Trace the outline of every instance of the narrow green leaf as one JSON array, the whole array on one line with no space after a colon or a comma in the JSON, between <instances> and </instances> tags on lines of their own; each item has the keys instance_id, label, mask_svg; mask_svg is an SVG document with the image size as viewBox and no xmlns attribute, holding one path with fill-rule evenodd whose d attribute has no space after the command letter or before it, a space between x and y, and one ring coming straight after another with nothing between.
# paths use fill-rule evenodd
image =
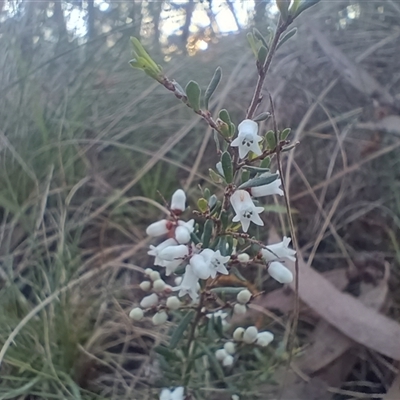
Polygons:
<instances>
[{"instance_id":1,"label":"narrow green leaf","mask_svg":"<svg viewBox=\"0 0 400 400\"><path fill-rule=\"evenodd\" d=\"M170 343L169 344L169 348L175 348L183 336L184 333L191 322L195 314L194 310L190 310L182 319L177 327L174 331L171 337Z\"/></svg>"},{"instance_id":2,"label":"narrow green leaf","mask_svg":"<svg viewBox=\"0 0 400 400\"><path fill-rule=\"evenodd\" d=\"M247 33L246 37L250 46L250 47L253 52L255 57L257 57L258 53L258 48L253 34L249 32L250 33Z\"/></svg>"},{"instance_id":3,"label":"narrow green leaf","mask_svg":"<svg viewBox=\"0 0 400 400\"><path fill-rule=\"evenodd\" d=\"M24 397L32 388L34 386L39 382L41 377L37 376L24 385L16 389L11 390L1 396L1 399L14 399L21 396Z\"/></svg>"},{"instance_id":4,"label":"narrow green leaf","mask_svg":"<svg viewBox=\"0 0 400 400\"><path fill-rule=\"evenodd\" d=\"M217 294L226 294L235 295L239 293L241 291L247 288L245 287L219 287L215 288L209 289L211 290L209 291Z\"/></svg>"},{"instance_id":5,"label":"narrow green leaf","mask_svg":"<svg viewBox=\"0 0 400 400\"><path fill-rule=\"evenodd\" d=\"M228 255L232 254L233 248L233 237L229 235L228 237L227 235L227 253Z\"/></svg>"},{"instance_id":6,"label":"narrow green leaf","mask_svg":"<svg viewBox=\"0 0 400 400\"><path fill-rule=\"evenodd\" d=\"M266 39L265 38L258 29L254 28L253 29L253 34L256 39L260 40L267 49L269 49L269 47Z\"/></svg>"},{"instance_id":7,"label":"narrow green leaf","mask_svg":"<svg viewBox=\"0 0 400 400\"><path fill-rule=\"evenodd\" d=\"M200 342L199 344L200 346L207 355L211 366L218 378L222 381L224 380L224 373L220 363L219 363L214 354L206 345Z\"/></svg>"},{"instance_id":8,"label":"narrow green leaf","mask_svg":"<svg viewBox=\"0 0 400 400\"><path fill-rule=\"evenodd\" d=\"M274 150L275 149L277 144L276 139L275 132L271 130L266 133L266 140L268 147L270 150Z\"/></svg>"},{"instance_id":9,"label":"narrow green leaf","mask_svg":"<svg viewBox=\"0 0 400 400\"><path fill-rule=\"evenodd\" d=\"M144 58L152 71L156 74L161 72L162 68L158 65L157 65L144 48L140 42L136 37L131 37L130 39L133 46L134 50L138 56Z\"/></svg>"},{"instance_id":10,"label":"narrow green leaf","mask_svg":"<svg viewBox=\"0 0 400 400\"><path fill-rule=\"evenodd\" d=\"M283 130L280 134L280 140L286 140L286 139L289 135L291 132L291 128L287 128Z\"/></svg>"},{"instance_id":11,"label":"narrow green leaf","mask_svg":"<svg viewBox=\"0 0 400 400\"><path fill-rule=\"evenodd\" d=\"M208 248L213 232L214 224L213 220L209 219L204 223L204 227L202 236L201 240L204 248Z\"/></svg>"},{"instance_id":12,"label":"narrow green leaf","mask_svg":"<svg viewBox=\"0 0 400 400\"><path fill-rule=\"evenodd\" d=\"M269 172L270 170L269 168L265 168L252 166L247 165L242 168L244 169L252 172L261 173Z\"/></svg>"},{"instance_id":13,"label":"narrow green leaf","mask_svg":"<svg viewBox=\"0 0 400 400\"><path fill-rule=\"evenodd\" d=\"M216 250L219 250L222 256L227 256L228 254L227 249L227 245L226 236L221 236L218 245L218 249Z\"/></svg>"},{"instance_id":14,"label":"narrow green leaf","mask_svg":"<svg viewBox=\"0 0 400 400\"><path fill-rule=\"evenodd\" d=\"M185 90L188 101L190 105L193 109L195 111L199 111L200 109L200 102L201 90L197 82L191 80L187 85Z\"/></svg>"},{"instance_id":15,"label":"narrow green leaf","mask_svg":"<svg viewBox=\"0 0 400 400\"><path fill-rule=\"evenodd\" d=\"M295 17L296 17L302 13L302 12L318 3L321 0L303 0L305 1L301 1L299 6L298 7L294 16Z\"/></svg>"},{"instance_id":16,"label":"narrow green leaf","mask_svg":"<svg viewBox=\"0 0 400 400\"><path fill-rule=\"evenodd\" d=\"M239 186L239 189L244 189L248 188L257 187L269 184L273 182L277 179L278 179L279 175L277 174L263 173L265 174L263 174L252 179L246 182Z\"/></svg>"},{"instance_id":17,"label":"narrow green leaf","mask_svg":"<svg viewBox=\"0 0 400 400\"><path fill-rule=\"evenodd\" d=\"M286 42L291 38L297 33L297 28L294 28L290 30L283 36L282 37L278 43L277 48L278 49Z\"/></svg>"},{"instance_id":18,"label":"narrow green leaf","mask_svg":"<svg viewBox=\"0 0 400 400\"><path fill-rule=\"evenodd\" d=\"M220 151L220 145L218 132L214 130L213 133L214 143L215 141L217 153L221 152Z\"/></svg>"},{"instance_id":19,"label":"narrow green leaf","mask_svg":"<svg viewBox=\"0 0 400 400\"><path fill-rule=\"evenodd\" d=\"M182 361L178 355L172 350L162 345L160 345L154 348L157 353L163 356L166 360L175 361L181 362Z\"/></svg>"},{"instance_id":20,"label":"narrow green leaf","mask_svg":"<svg viewBox=\"0 0 400 400\"><path fill-rule=\"evenodd\" d=\"M193 241L195 245L201 243L201 241L199 237L194 233L191 233L190 236L191 236L191 240Z\"/></svg>"},{"instance_id":21,"label":"narrow green leaf","mask_svg":"<svg viewBox=\"0 0 400 400\"><path fill-rule=\"evenodd\" d=\"M224 174L225 179L228 184L233 182L233 166L231 157L229 153L228 152L224 152L221 157L221 161L222 167Z\"/></svg>"},{"instance_id":22,"label":"narrow green leaf","mask_svg":"<svg viewBox=\"0 0 400 400\"><path fill-rule=\"evenodd\" d=\"M208 110L209 105L209 101L212 95L215 91L217 87L220 82L222 75L222 71L220 67L217 67L211 80L206 90L204 98L205 109Z\"/></svg>"},{"instance_id":23,"label":"narrow green leaf","mask_svg":"<svg viewBox=\"0 0 400 400\"><path fill-rule=\"evenodd\" d=\"M243 276L239 271L237 267L232 267L230 270L230 272L234 275L239 279L244 282L246 282L247 281L245 277L243 277Z\"/></svg>"},{"instance_id":24,"label":"narrow green leaf","mask_svg":"<svg viewBox=\"0 0 400 400\"><path fill-rule=\"evenodd\" d=\"M257 55L257 59L261 65L263 65L267 57L268 53L267 47L263 46L262 45L258 51Z\"/></svg>"},{"instance_id":25,"label":"narrow green leaf","mask_svg":"<svg viewBox=\"0 0 400 400\"><path fill-rule=\"evenodd\" d=\"M241 177L241 181L242 183L247 182L250 178L250 171L247 169L243 169L242 172Z\"/></svg>"},{"instance_id":26,"label":"narrow green leaf","mask_svg":"<svg viewBox=\"0 0 400 400\"><path fill-rule=\"evenodd\" d=\"M227 229L229 222L229 216L228 212L224 211L222 212L221 213L220 219L221 221L222 229L225 230Z\"/></svg>"},{"instance_id":27,"label":"narrow green leaf","mask_svg":"<svg viewBox=\"0 0 400 400\"><path fill-rule=\"evenodd\" d=\"M253 121L258 122L266 120L269 118L270 118L271 114L268 112L264 112L258 115L254 118L253 117Z\"/></svg>"}]
</instances>

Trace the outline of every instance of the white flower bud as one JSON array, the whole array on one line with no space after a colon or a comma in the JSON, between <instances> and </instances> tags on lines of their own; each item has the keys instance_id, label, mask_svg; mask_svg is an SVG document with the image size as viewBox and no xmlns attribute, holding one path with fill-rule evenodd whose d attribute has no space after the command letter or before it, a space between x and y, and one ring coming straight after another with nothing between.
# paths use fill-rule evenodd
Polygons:
<instances>
[{"instance_id":1,"label":"white flower bud","mask_svg":"<svg viewBox=\"0 0 400 400\"><path fill-rule=\"evenodd\" d=\"M262 347L266 347L267 346L273 341L274 337L273 333L272 333L268 331L264 331L257 334L256 344Z\"/></svg>"},{"instance_id":2,"label":"white flower bud","mask_svg":"<svg viewBox=\"0 0 400 400\"><path fill-rule=\"evenodd\" d=\"M177 259L181 259L185 257L189 254L189 250L188 247L182 244L183 245L169 246L164 249L159 253L159 257L164 260L168 261L172 261Z\"/></svg>"},{"instance_id":3,"label":"white flower bud","mask_svg":"<svg viewBox=\"0 0 400 400\"><path fill-rule=\"evenodd\" d=\"M152 271L149 276L150 278L153 282L160 279L160 275L158 271Z\"/></svg>"},{"instance_id":4,"label":"white flower bud","mask_svg":"<svg viewBox=\"0 0 400 400\"><path fill-rule=\"evenodd\" d=\"M185 192L181 189L177 189L172 196L171 203L170 207L172 211L179 211L183 212L185 210L186 206L186 197Z\"/></svg>"},{"instance_id":5,"label":"white flower bud","mask_svg":"<svg viewBox=\"0 0 400 400\"><path fill-rule=\"evenodd\" d=\"M240 253L242 254L238 254L237 257L238 261L242 263L246 263L249 262L250 258L249 254L245 253Z\"/></svg>"},{"instance_id":6,"label":"white flower bud","mask_svg":"<svg viewBox=\"0 0 400 400\"><path fill-rule=\"evenodd\" d=\"M239 327L233 332L233 336L234 340L239 341L240 341L244 338L243 337L245 330L243 327Z\"/></svg>"},{"instance_id":7,"label":"white flower bud","mask_svg":"<svg viewBox=\"0 0 400 400\"><path fill-rule=\"evenodd\" d=\"M244 315L246 313L247 309L245 305L241 304L235 304L234 309L234 314L239 315Z\"/></svg>"},{"instance_id":8,"label":"white flower bud","mask_svg":"<svg viewBox=\"0 0 400 400\"><path fill-rule=\"evenodd\" d=\"M154 325L160 325L166 322L168 318L168 316L166 312L164 311L159 311L161 312L157 312L152 318L152 321Z\"/></svg>"},{"instance_id":9,"label":"white flower bud","mask_svg":"<svg viewBox=\"0 0 400 400\"><path fill-rule=\"evenodd\" d=\"M291 283L293 280L293 276L292 272L281 263L277 261L272 261L268 269L268 272L271 277L280 283L284 284Z\"/></svg>"},{"instance_id":10,"label":"white flower bud","mask_svg":"<svg viewBox=\"0 0 400 400\"><path fill-rule=\"evenodd\" d=\"M144 297L140 303L140 307L145 308L143 309L149 308L157 304L158 304L158 296L154 293L145 297Z\"/></svg>"},{"instance_id":11,"label":"white flower bud","mask_svg":"<svg viewBox=\"0 0 400 400\"><path fill-rule=\"evenodd\" d=\"M129 316L132 319L136 321L140 321L143 318L144 314L143 310L141 308L137 307L135 308L134 308L130 311Z\"/></svg>"},{"instance_id":12,"label":"white flower bud","mask_svg":"<svg viewBox=\"0 0 400 400\"><path fill-rule=\"evenodd\" d=\"M231 355L235 354L236 347L234 343L230 341L224 344L224 349L227 353Z\"/></svg>"},{"instance_id":13,"label":"white flower bud","mask_svg":"<svg viewBox=\"0 0 400 400\"><path fill-rule=\"evenodd\" d=\"M237 301L242 304L247 304L250 300L252 296L251 292L249 290L245 289L245 290L240 291L237 296Z\"/></svg>"},{"instance_id":14,"label":"white flower bud","mask_svg":"<svg viewBox=\"0 0 400 400\"><path fill-rule=\"evenodd\" d=\"M226 357L230 355L226 352L226 350L224 349L220 349L215 352L215 356L218 361L223 361L225 358Z\"/></svg>"},{"instance_id":15,"label":"white flower bud","mask_svg":"<svg viewBox=\"0 0 400 400\"><path fill-rule=\"evenodd\" d=\"M171 222L164 219L153 223L147 227L146 232L147 236L157 237L168 233Z\"/></svg>"},{"instance_id":16,"label":"white flower bud","mask_svg":"<svg viewBox=\"0 0 400 400\"><path fill-rule=\"evenodd\" d=\"M231 396L231 400L240 400L240 397L237 395L235 394Z\"/></svg>"},{"instance_id":17,"label":"white flower bud","mask_svg":"<svg viewBox=\"0 0 400 400\"><path fill-rule=\"evenodd\" d=\"M182 304L178 297L174 296L168 298L166 304L167 308L172 310L176 310L180 308Z\"/></svg>"},{"instance_id":18,"label":"white flower bud","mask_svg":"<svg viewBox=\"0 0 400 400\"><path fill-rule=\"evenodd\" d=\"M234 360L233 356L229 355L227 355L223 360L222 362L223 366L228 367L232 366L234 362Z\"/></svg>"},{"instance_id":19,"label":"white flower bud","mask_svg":"<svg viewBox=\"0 0 400 400\"><path fill-rule=\"evenodd\" d=\"M144 291L149 291L151 287L151 282L149 281L145 281L141 282L139 286L140 286L140 288Z\"/></svg>"},{"instance_id":20,"label":"white flower bud","mask_svg":"<svg viewBox=\"0 0 400 400\"><path fill-rule=\"evenodd\" d=\"M256 340L258 332L257 328L254 326L249 326L244 333L243 337L243 341L248 344L250 344L254 342Z\"/></svg>"},{"instance_id":21,"label":"white flower bud","mask_svg":"<svg viewBox=\"0 0 400 400\"><path fill-rule=\"evenodd\" d=\"M153 271L154 270L150 268L146 268L144 272L148 277Z\"/></svg>"},{"instance_id":22,"label":"white flower bud","mask_svg":"<svg viewBox=\"0 0 400 400\"><path fill-rule=\"evenodd\" d=\"M158 293L162 292L165 288L166 284L165 283L162 279L158 279L153 282L153 290Z\"/></svg>"},{"instance_id":23,"label":"white flower bud","mask_svg":"<svg viewBox=\"0 0 400 400\"><path fill-rule=\"evenodd\" d=\"M191 238L189 230L184 226L178 226L175 231L175 238L177 242L181 244L185 244L189 242Z\"/></svg>"},{"instance_id":24,"label":"white flower bud","mask_svg":"<svg viewBox=\"0 0 400 400\"><path fill-rule=\"evenodd\" d=\"M176 286L179 286L181 284L183 277L181 276L179 276L175 278L174 282Z\"/></svg>"}]
</instances>

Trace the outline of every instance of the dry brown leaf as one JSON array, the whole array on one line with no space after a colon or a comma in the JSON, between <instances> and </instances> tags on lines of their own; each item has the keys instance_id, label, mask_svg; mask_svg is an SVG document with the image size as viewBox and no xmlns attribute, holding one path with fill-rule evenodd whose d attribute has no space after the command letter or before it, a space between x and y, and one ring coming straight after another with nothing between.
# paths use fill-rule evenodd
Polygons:
<instances>
[{"instance_id":1,"label":"dry brown leaf","mask_svg":"<svg viewBox=\"0 0 400 400\"><path fill-rule=\"evenodd\" d=\"M383 315L371 308L365 305L359 300L348 294L341 292L337 289L320 274L311 268L307 266L298 252L299 260L299 298L315 311L330 324L354 341L376 351L393 359L400 360L400 324ZM294 267L293 263L287 263L287 265L294 273ZM294 290L294 282L290 285Z\"/></svg>"}]
</instances>

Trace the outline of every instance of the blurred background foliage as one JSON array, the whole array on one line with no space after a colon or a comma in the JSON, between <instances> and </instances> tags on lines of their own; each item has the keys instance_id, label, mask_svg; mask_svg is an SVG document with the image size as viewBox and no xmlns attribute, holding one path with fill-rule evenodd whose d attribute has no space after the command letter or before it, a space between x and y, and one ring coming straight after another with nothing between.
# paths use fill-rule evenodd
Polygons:
<instances>
[{"instance_id":1,"label":"blurred background foliage","mask_svg":"<svg viewBox=\"0 0 400 400\"><path fill-rule=\"evenodd\" d=\"M133 327L126 315L135 298L138 273L147 266L143 250L147 245L143 227L161 214L151 200L161 201L158 191L167 199L176 188L184 186L192 197L199 193L197 184L212 187L206 171L217 159L208 127L154 81L129 67L129 36L138 37L169 76L184 86L192 78L205 88L217 65L223 67L223 82L211 108L213 112L226 107L237 125L244 116L257 80L255 65L244 34L254 26L264 34L275 27L277 11L273 1L208 0L154 1L1 1L0 6L0 263L0 344L8 347L0 371L0 398L58 399L101 398L136 399L155 398L153 387L162 383L151 349L168 334L148 326ZM355 282L363 274L375 275L364 265L372 258L380 265L387 259L392 265L391 285L394 302L389 314L400 320L398 283L400 254L398 242L400 207L398 129L386 129L382 121L399 116L400 73L399 30L400 5L395 1L324 0L296 21L299 33L278 51L263 94L272 93L279 128L292 127L294 139L302 142L287 164L290 175L290 193L303 255L313 254L314 266L322 271L348 266ZM354 83L360 69L379 82L379 90L367 90L368 82ZM268 224L280 224L280 213L270 213ZM12 341L8 337L16 326L22 329ZM331 215L329 228L325 223L325 215ZM269 109L265 101L260 112Z\"/></svg>"}]
</instances>

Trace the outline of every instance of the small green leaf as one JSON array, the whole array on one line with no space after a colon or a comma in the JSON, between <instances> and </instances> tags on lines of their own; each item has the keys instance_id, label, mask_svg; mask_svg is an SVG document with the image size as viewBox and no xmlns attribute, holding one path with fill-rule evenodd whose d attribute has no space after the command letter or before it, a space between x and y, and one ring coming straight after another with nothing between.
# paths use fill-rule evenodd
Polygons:
<instances>
[{"instance_id":1,"label":"small green leaf","mask_svg":"<svg viewBox=\"0 0 400 400\"><path fill-rule=\"evenodd\" d=\"M290 3L290 0L276 0L276 4L281 14L282 20L285 21L287 20L289 15L288 11Z\"/></svg>"},{"instance_id":2,"label":"small green leaf","mask_svg":"<svg viewBox=\"0 0 400 400\"><path fill-rule=\"evenodd\" d=\"M260 166L262 168L266 168L268 169L270 167L271 163L271 159L269 156L265 158L261 161Z\"/></svg>"},{"instance_id":3,"label":"small green leaf","mask_svg":"<svg viewBox=\"0 0 400 400\"><path fill-rule=\"evenodd\" d=\"M204 195L204 199L205 197L208 201L211 195L209 188L205 188L203 193Z\"/></svg>"},{"instance_id":4,"label":"small green leaf","mask_svg":"<svg viewBox=\"0 0 400 400\"><path fill-rule=\"evenodd\" d=\"M200 211L204 213L208 210L208 202L205 198L201 198L197 201L197 205Z\"/></svg>"},{"instance_id":5,"label":"small green leaf","mask_svg":"<svg viewBox=\"0 0 400 400\"><path fill-rule=\"evenodd\" d=\"M229 224L229 216L228 212L224 211L222 211L220 217L222 228L224 230L226 230Z\"/></svg>"},{"instance_id":6,"label":"small green leaf","mask_svg":"<svg viewBox=\"0 0 400 400\"><path fill-rule=\"evenodd\" d=\"M217 294L226 294L235 295L239 293L241 291L247 288L245 287L219 287L215 288L209 289L211 290L209 291Z\"/></svg>"},{"instance_id":7,"label":"small green leaf","mask_svg":"<svg viewBox=\"0 0 400 400\"><path fill-rule=\"evenodd\" d=\"M262 45L258 51L257 55L257 59L261 65L263 65L267 57L268 53L267 47L263 46Z\"/></svg>"},{"instance_id":8,"label":"small green leaf","mask_svg":"<svg viewBox=\"0 0 400 400\"><path fill-rule=\"evenodd\" d=\"M270 170L269 168L265 168L252 166L247 165L243 167L243 169L248 170L252 172L261 173L269 172Z\"/></svg>"},{"instance_id":9,"label":"small green leaf","mask_svg":"<svg viewBox=\"0 0 400 400\"><path fill-rule=\"evenodd\" d=\"M287 128L283 130L280 134L280 140L286 140L286 139L291 132L291 128Z\"/></svg>"},{"instance_id":10,"label":"small green leaf","mask_svg":"<svg viewBox=\"0 0 400 400\"><path fill-rule=\"evenodd\" d=\"M269 49L269 47L267 41L264 36L260 33L258 29L254 28L253 29L253 34L256 39L260 40L267 49Z\"/></svg>"},{"instance_id":11,"label":"small green leaf","mask_svg":"<svg viewBox=\"0 0 400 400\"><path fill-rule=\"evenodd\" d=\"M236 128L235 124L231 123L230 126L230 137L234 136Z\"/></svg>"},{"instance_id":12,"label":"small green leaf","mask_svg":"<svg viewBox=\"0 0 400 400\"><path fill-rule=\"evenodd\" d=\"M296 17L302 13L302 12L318 3L321 0L304 0L300 2L300 4L297 9L295 15L294 13L294 17Z\"/></svg>"},{"instance_id":13,"label":"small green leaf","mask_svg":"<svg viewBox=\"0 0 400 400\"><path fill-rule=\"evenodd\" d=\"M211 80L206 90L204 98L205 109L209 110L208 109L209 105L209 101L212 95L215 91L217 87L220 82L222 75L222 71L220 67L217 67Z\"/></svg>"},{"instance_id":14,"label":"small green leaf","mask_svg":"<svg viewBox=\"0 0 400 400\"><path fill-rule=\"evenodd\" d=\"M160 345L154 348L157 353L163 356L166 360L175 361L181 362L182 361L174 351L162 345Z\"/></svg>"},{"instance_id":15,"label":"small green leaf","mask_svg":"<svg viewBox=\"0 0 400 400\"><path fill-rule=\"evenodd\" d=\"M278 43L277 48L275 49L277 49L281 46L296 34L297 30L297 28L294 28L289 31L282 37Z\"/></svg>"},{"instance_id":16,"label":"small green leaf","mask_svg":"<svg viewBox=\"0 0 400 400\"><path fill-rule=\"evenodd\" d=\"M251 49L253 52L255 57L257 57L258 53L258 47L257 45L253 34L249 32L246 36Z\"/></svg>"},{"instance_id":17,"label":"small green leaf","mask_svg":"<svg viewBox=\"0 0 400 400\"><path fill-rule=\"evenodd\" d=\"M277 144L276 139L275 132L271 130L266 133L266 140L268 147L270 150L274 150L275 149Z\"/></svg>"},{"instance_id":18,"label":"small green leaf","mask_svg":"<svg viewBox=\"0 0 400 400\"><path fill-rule=\"evenodd\" d=\"M212 195L211 195L208 201L208 207L211 209L213 209L216 204L218 199L216 195L214 194Z\"/></svg>"},{"instance_id":19,"label":"small green leaf","mask_svg":"<svg viewBox=\"0 0 400 400\"><path fill-rule=\"evenodd\" d=\"M221 157L221 161L222 167L224 174L225 179L228 184L233 182L233 166L231 157L229 153L228 152L224 152Z\"/></svg>"},{"instance_id":20,"label":"small green leaf","mask_svg":"<svg viewBox=\"0 0 400 400\"><path fill-rule=\"evenodd\" d=\"M248 188L257 187L269 184L275 181L279 176L279 174L275 174L265 173L252 179L246 182L239 186L239 189L244 189Z\"/></svg>"},{"instance_id":21,"label":"small green leaf","mask_svg":"<svg viewBox=\"0 0 400 400\"><path fill-rule=\"evenodd\" d=\"M222 177L218 174L212 169L210 167L209 172L209 174L211 179L214 183L219 184L223 182Z\"/></svg>"},{"instance_id":22,"label":"small green leaf","mask_svg":"<svg viewBox=\"0 0 400 400\"><path fill-rule=\"evenodd\" d=\"M183 336L184 333L191 322L195 314L194 310L190 310L182 319L177 327L174 331L171 337L170 343L169 344L169 348L173 349L174 348L175 348Z\"/></svg>"},{"instance_id":23,"label":"small green leaf","mask_svg":"<svg viewBox=\"0 0 400 400\"><path fill-rule=\"evenodd\" d=\"M270 118L271 114L268 112L264 112L258 115L254 118L253 117L253 121L258 122L266 120L269 118Z\"/></svg>"},{"instance_id":24,"label":"small green leaf","mask_svg":"<svg viewBox=\"0 0 400 400\"><path fill-rule=\"evenodd\" d=\"M243 169L242 172L241 177L241 181L242 183L247 182L250 178L250 171L247 169Z\"/></svg>"},{"instance_id":25,"label":"small green leaf","mask_svg":"<svg viewBox=\"0 0 400 400\"><path fill-rule=\"evenodd\" d=\"M231 123L230 115L226 109L222 109L219 113L219 118L229 126Z\"/></svg>"},{"instance_id":26,"label":"small green leaf","mask_svg":"<svg viewBox=\"0 0 400 400\"><path fill-rule=\"evenodd\" d=\"M187 98L190 105L194 111L199 111L200 109L200 102L201 90L197 82L191 80L187 85L185 90Z\"/></svg>"},{"instance_id":27,"label":"small green leaf","mask_svg":"<svg viewBox=\"0 0 400 400\"><path fill-rule=\"evenodd\" d=\"M140 57L146 60L149 67L152 71L156 74L160 73L162 69L159 65L157 65L149 55L140 42L136 37L132 37L130 38L134 51L138 57Z\"/></svg>"},{"instance_id":28,"label":"small green leaf","mask_svg":"<svg viewBox=\"0 0 400 400\"><path fill-rule=\"evenodd\" d=\"M219 250L222 256L227 256L228 254L227 249L227 245L226 236L221 236L219 241L217 250Z\"/></svg>"},{"instance_id":29,"label":"small green leaf","mask_svg":"<svg viewBox=\"0 0 400 400\"><path fill-rule=\"evenodd\" d=\"M213 232L214 224L213 220L209 219L204 223L204 225L203 232L201 240L204 248L208 248Z\"/></svg>"},{"instance_id":30,"label":"small green leaf","mask_svg":"<svg viewBox=\"0 0 400 400\"><path fill-rule=\"evenodd\" d=\"M192 232L190 235L191 239L194 243L195 245L201 243L201 241L199 237L194 233Z\"/></svg>"},{"instance_id":31,"label":"small green leaf","mask_svg":"<svg viewBox=\"0 0 400 400\"><path fill-rule=\"evenodd\" d=\"M294 143L293 143L287 146L283 147L281 151L284 152L290 151L291 150L295 148L299 143L300 142L296 142Z\"/></svg>"},{"instance_id":32,"label":"small green leaf","mask_svg":"<svg viewBox=\"0 0 400 400\"><path fill-rule=\"evenodd\" d=\"M227 245L227 254L230 255L232 254L233 248L233 237L229 235L229 236L226 237Z\"/></svg>"}]
</instances>

